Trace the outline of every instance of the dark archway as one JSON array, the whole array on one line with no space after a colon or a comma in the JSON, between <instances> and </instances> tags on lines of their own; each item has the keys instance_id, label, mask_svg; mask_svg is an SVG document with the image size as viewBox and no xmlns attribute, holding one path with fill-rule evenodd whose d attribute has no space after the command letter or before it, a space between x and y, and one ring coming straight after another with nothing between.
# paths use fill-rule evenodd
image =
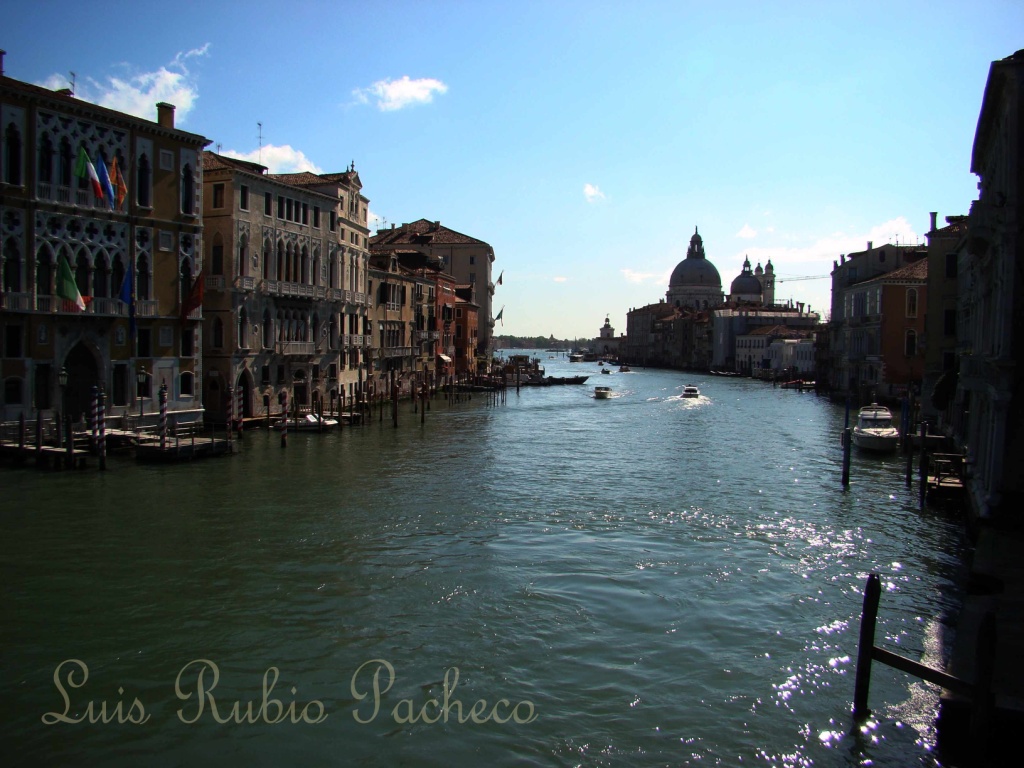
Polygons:
<instances>
[{"instance_id":1,"label":"dark archway","mask_svg":"<svg viewBox=\"0 0 1024 768\"><path fill-rule=\"evenodd\" d=\"M237 387L238 397L241 403L241 412L240 416L243 418L253 418L253 407L252 396L254 385L252 375L248 369L244 369L240 374L238 378Z\"/></svg>"},{"instance_id":2,"label":"dark archway","mask_svg":"<svg viewBox=\"0 0 1024 768\"><path fill-rule=\"evenodd\" d=\"M95 355L84 343L78 342L66 356L63 366L68 373L68 383L64 393L63 406L74 421L82 420L83 414L88 414L91 408L92 386L100 386L99 365Z\"/></svg>"}]
</instances>

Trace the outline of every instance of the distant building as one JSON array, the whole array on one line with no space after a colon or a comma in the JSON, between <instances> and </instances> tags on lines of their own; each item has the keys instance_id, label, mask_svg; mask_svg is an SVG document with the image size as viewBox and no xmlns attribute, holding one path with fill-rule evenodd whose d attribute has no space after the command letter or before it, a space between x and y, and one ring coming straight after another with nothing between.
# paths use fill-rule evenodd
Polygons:
<instances>
[{"instance_id":1,"label":"distant building","mask_svg":"<svg viewBox=\"0 0 1024 768\"><path fill-rule=\"evenodd\" d=\"M606 317L603 325L599 330L599 336L593 340L591 347L599 356L613 357L617 358L620 352L620 345L626 336L615 337L614 329L610 324L610 319Z\"/></svg>"},{"instance_id":2,"label":"distant building","mask_svg":"<svg viewBox=\"0 0 1024 768\"><path fill-rule=\"evenodd\" d=\"M495 259L493 248L487 243L441 225L439 221L421 219L414 222L379 230L369 241L375 253L394 248L406 249L414 248L441 260L442 271L452 275L459 285L469 285L473 293L472 302L480 308L477 313L479 326L473 335L478 344L474 354L485 355L489 349L494 323L492 315L492 299L495 287L492 281L492 265Z\"/></svg>"},{"instance_id":3,"label":"distant building","mask_svg":"<svg viewBox=\"0 0 1024 768\"><path fill-rule=\"evenodd\" d=\"M669 305L681 309L707 309L719 306L724 302L721 279L717 269L706 257L702 239L696 229L691 238L685 259L676 266L671 275L666 300Z\"/></svg>"},{"instance_id":4,"label":"distant building","mask_svg":"<svg viewBox=\"0 0 1024 768\"><path fill-rule=\"evenodd\" d=\"M828 379L818 384L834 393L850 395L862 401L896 390L895 381L889 383L883 371L882 283L867 283L874 279L918 261L925 260L926 250L920 245L887 245L876 247L869 241L864 251L843 255L835 262L832 274L831 314L828 329L828 361L819 369ZM923 319L925 306L918 301L916 305L898 308L901 315L909 311L915 312L913 320ZM897 328L895 319L891 317L886 330ZM907 341L905 334L901 334L898 342L902 347ZM896 358L889 356L891 369L896 365ZM921 299L920 291L915 286L914 293L916 299Z\"/></svg>"},{"instance_id":5,"label":"distant building","mask_svg":"<svg viewBox=\"0 0 1024 768\"><path fill-rule=\"evenodd\" d=\"M204 304L204 357L206 372L203 388L210 416L218 422L226 419L230 391L236 416L261 416L285 403L303 408L330 407L342 397L352 400L366 376L370 338L367 314L366 198L361 195L362 183L354 169L332 174L269 174L265 166L208 152L204 153L204 219L207 226Z\"/></svg>"},{"instance_id":6,"label":"distant building","mask_svg":"<svg viewBox=\"0 0 1024 768\"><path fill-rule=\"evenodd\" d=\"M203 260L203 174L201 154L207 138L174 128L174 105L158 103L155 122L81 101L68 90L53 91L3 76L3 54L0 50L0 342L1 418L63 410L77 419L89 410L93 386L106 391L108 415L131 414L136 406L155 412L160 387L167 386L168 409L183 421L202 417L199 321L202 309L187 307ZM83 296L84 310L68 299L70 292ZM67 388L59 386L60 371L67 371Z\"/></svg>"}]
</instances>

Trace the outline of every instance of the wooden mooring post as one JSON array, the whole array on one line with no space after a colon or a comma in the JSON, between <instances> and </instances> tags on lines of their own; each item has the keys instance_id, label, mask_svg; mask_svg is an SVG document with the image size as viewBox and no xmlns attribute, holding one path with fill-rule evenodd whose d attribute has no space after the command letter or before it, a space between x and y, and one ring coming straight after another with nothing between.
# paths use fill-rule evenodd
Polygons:
<instances>
[{"instance_id":1,"label":"wooden mooring post","mask_svg":"<svg viewBox=\"0 0 1024 768\"><path fill-rule=\"evenodd\" d=\"M842 465L842 486L846 489L850 483L851 445L852 441L851 431L849 427L845 427L842 433L843 462Z\"/></svg>"},{"instance_id":2,"label":"wooden mooring post","mask_svg":"<svg viewBox=\"0 0 1024 768\"><path fill-rule=\"evenodd\" d=\"M878 574L870 573L866 584L862 609L854 693L853 714L855 721L861 721L869 717L868 699L872 661L876 661L932 683L970 700L972 704L970 731L973 757L977 760L976 765L983 766L988 764L985 755L994 712L994 697L992 689L996 639L995 615L991 610L987 612L980 623L975 648L975 681L971 683L874 645L874 639L882 585Z\"/></svg>"}]
</instances>

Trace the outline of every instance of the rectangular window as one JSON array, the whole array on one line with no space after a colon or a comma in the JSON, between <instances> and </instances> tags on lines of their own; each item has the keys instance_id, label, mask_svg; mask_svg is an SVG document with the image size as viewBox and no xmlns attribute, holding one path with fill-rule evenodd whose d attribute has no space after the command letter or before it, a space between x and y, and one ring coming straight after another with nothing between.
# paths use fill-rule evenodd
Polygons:
<instances>
[{"instance_id":1,"label":"rectangular window","mask_svg":"<svg viewBox=\"0 0 1024 768\"><path fill-rule=\"evenodd\" d=\"M277 365L277 384L285 384L285 369L284 365Z\"/></svg>"},{"instance_id":2,"label":"rectangular window","mask_svg":"<svg viewBox=\"0 0 1024 768\"><path fill-rule=\"evenodd\" d=\"M331 363L329 366L329 370L328 379L333 382L337 380L338 376L338 368L336 363Z\"/></svg>"},{"instance_id":3,"label":"rectangular window","mask_svg":"<svg viewBox=\"0 0 1024 768\"><path fill-rule=\"evenodd\" d=\"M222 183L217 183L213 185L212 206L215 209L222 209L224 206L224 201L225 185Z\"/></svg>"},{"instance_id":4,"label":"rectangular window","mask_svg":"<svg viewBox=\"0 0 1024 768\"><path fill-rule=\"evenodd\" d=\"M283 196L278 196L277 201L277 219L285 219L285 201Z\"/></svg>"},{"instance_id":5,"label":"rectangular window","mask_svg":"<svg viewBox=\"0 0 1024 768\"><path fill-rule=\"evenodd\" d=\"M173 233L169 231L160 231L158 237L158 246L160 251L169 251L173 250Z\"/></svg>"},{"instance_id":6,"label":"rectangular window","mask_svg":"<svg viewBox=\"0 0 1024 768\"><path fill-rule=\"evenodd\" d=\"M956 309L945 309L943 317L943 331L945 336L956 336Z\"/></svg>"},{"instance_id":7,"label":"rectangular window","mask_svg":"<svg viewBox=\"0 0 1024 768\"><path fill-rule=\"evenodd\" d=\"M141 357L152 357L151 329L147 328L139 328L137 334L138 356Z\"/></svg>"},{"instance_id":8,"label":"rectangular window","mask_svg":"<svg viewBox=\"0 0 1024 768\"><path fill-rule=\"evenodd\" d=\"M945 255L945 274L947 278L955 278L958 272L957 257L957 253L950 253Z\"/></svg>"},{"instance_id":9,"label":"rectangular window","mask_svg":"<svg viewBox=\"0 0 1024 768\"><path fill-rule=\"evenodd\" d=\"M320 209L318 206L314 206L313 211L313 228L320 228Z\"/></svg>"},{"instance_id":10,"label":"rectangular window","mask_svg":"<svg viewBox=\"0 0 1024 768\"><path fill-rule=\"evenodd\" d=\"M168 348L172 346L173 342L173 328L169 326L164 326L160 328L159 339L159 345L163 348Z\"/></svg>"},{"instance_id":11,"label":"rectangular window","mask_svg":"<svg viewBox=\"0 0 1024 768\"><path fill-rule=\"evenodd\" d=\"M194 374L190 372L183 372L179 378L180 395L190 397L193 395Z\"/></svg>"},{"instance_id":12,"label":"rectangular window","mask_svg":"<svg viewBox=\"0 0 1024 768\"><path fill-rule=\"evenodd\" d=\"M286 201L286 211L285 218L289 220L293 220L293 201L290 197Z\"/></svg>"},{"instance_id":13,"label":"rectangular window","mask_svg":"<svg viewBox=\"0 0 1024 768\"><path fill-rule=\"evenodd\" d=\"M302 203L301 208L301 222L304 226L308 224L308 203Z\"/></svg>"},{"instance_id":14,"label":"rectangular window","mask_svg":"<svg viewBox=\"0 0 1024 768\"><path fill-rule=\"evenodd\" d=\"M195 353L194 350L194 331L189 328L181 330L181 357L193 357Z\"/></svg>"},{"instance_id":15,"label":"rectangular window","mask_svg":"<svg viewBox=\"0 0 1024 768\"><path fill-rule=\"evenodd\" d=\"M476 274L474 273L470 273L469 275L469 279L470 283L475 283L476 281Z\"/></svg>"},{"instance_id":16,"label":"rectangular window","mask_svg":"<svg viewBox=\"0 0 1024 768\"><path fill-rule=\"evenodd\" d=\"M336 231L337 221L337 214L334 210L330 211L329 226L331 232Z\"/></svg>"},{"instance_id":17,"label":"rectangular window","mask_svg":"<svg viewBox=\"0 0 1024 768\"><path fill-rule=\"evenodd\" d=\"M271 216L273 212L273 198L272 193L269 192L265 193L264 215Z\"/></svg>"},{"instance_id":18,"label":"rectangular window","mask_svg":"<svg viewBox=\"0 0 1024 768\"><path fill-rule=\"evenodd\" d=\"M20 358L23 356L22 333L22 325L8 325L5 327L4 340L4 357L11 358Z\"/></svg>"},{"instance_id":19,"label":"rectangular window","mask_svg":"<svg viewBox=\"0 0 1024 768\"><path fill-rule=\"evenodd\" d=\"M249 188L245 185L240 185L239 204L240 210L249 210Z\"/></svg>"},{"instance_id":20,"label":"rectangular window","mask_svg":"<svg viewBox=\"0 0 1024 768\"><path fill-rule=\"evenodd\" d=\"M261 384L266 385L271 384L270 365L263 365L261 368Z\"/></svg>"},{"instance_id":21,"label":"rectangular window","mask_svg":"<svg viewBox=\"0 0 1024 768\"><path fill-rule=\"evenodd\" d=\"M128 404L128 390L127 386L128 374L128 365L119 363L113 365L112 382L112 404L118 406L123 406Z\"/></svg>"},{"instance_id":22,"label":"rectangular window","mask_svg":"<svg viewBox=\"0 0 1024 768\"><path fill-rule=\"evenodd\" d=\"M474 265L475 263L475 256L471 255L470 257L469 255L469 263L470 265Z\"/></svg>"},{"instance_id":23,"label":"rectangular window","mask_svg":"<svg viewBox=\"0 0 1024 768\"><path fill-rule=\"evenodd\" d=\"M174 171L174 153L168 150L160 150L159 155L159 161L160 169L164 171Z\"/></svg>"}]
</instances>

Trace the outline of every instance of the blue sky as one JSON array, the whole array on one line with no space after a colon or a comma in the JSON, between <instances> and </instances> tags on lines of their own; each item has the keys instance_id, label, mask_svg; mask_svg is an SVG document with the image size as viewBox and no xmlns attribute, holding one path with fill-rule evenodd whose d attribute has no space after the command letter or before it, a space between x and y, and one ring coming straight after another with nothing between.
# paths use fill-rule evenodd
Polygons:
<instances>
[{"instance_id":1,"label":"blue sky","mask_svg":"<svg viewBox=\"0 0 1024 768\"><path fill-rule=\"evenodd\" d=\"M727 289L748 254L752 264L772 259L778 279L777 296L828 311L829 280L784 281L786 277L827 275L838 255L879 243L923 241L932 210L941 216L966 213L977 192L969 157L989 64L1024 46L1024 2L529 2L298 2L289 3L11 2L1 11L0 47L6 50L5 75L28 82L63 88L74 71L77 96L153 119L158 100L177 105L177 126L212 139L211 149L256 159L262 131L262 162L275 170L341 171L354 161L374 215L389 225L426 218L488 242L496 250L495 277L504 270L493 312L506 308L498 332L592 338L608 314L617 332L624 332L627 310L663 299L671 271L684 255L696 225Z\"/></svg>"}]
</instances>

